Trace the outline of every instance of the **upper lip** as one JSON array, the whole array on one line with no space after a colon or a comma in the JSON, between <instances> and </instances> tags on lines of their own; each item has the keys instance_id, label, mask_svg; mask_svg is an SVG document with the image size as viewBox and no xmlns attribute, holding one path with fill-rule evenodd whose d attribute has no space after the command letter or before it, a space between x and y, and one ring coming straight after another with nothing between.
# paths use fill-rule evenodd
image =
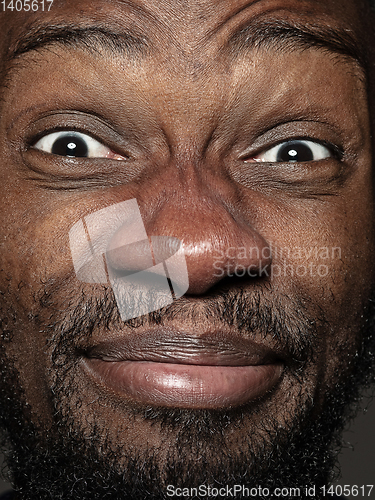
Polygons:
<instances>
[{"instance_id":1,"label":"upper lip","mask_svg":"<svg viewBox=\"0 0 375 500\"><path fill-rule=\"evenodd\" d=\"M159 327L150 330L128 334L101 342L85 350L84 355L89 358L95 358L110 362L127 361L143 361L188 364L192 365L233 366L261 365L279 362L286 355L255 341L244 338L232 332L217 330L195 336L190 332L164 327Z\"/></svg>"}]
</instances>

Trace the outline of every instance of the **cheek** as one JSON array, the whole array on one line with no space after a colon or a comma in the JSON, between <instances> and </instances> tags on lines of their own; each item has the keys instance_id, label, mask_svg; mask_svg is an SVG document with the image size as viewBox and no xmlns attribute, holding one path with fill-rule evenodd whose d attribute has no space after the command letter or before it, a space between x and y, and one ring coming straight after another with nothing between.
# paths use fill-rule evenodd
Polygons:
<instances>
[{"instance_id":1,"label":"cheek","mask_svg":"<svg viewBox=\"0 0 375 500\"><path fill-rule=\"evenodd\" d=\"M72 264L70 259L68 234L71 218L79 205L60 199L53 203L53 198L25 190L19 196L15 184L13 192L2 198L4 204L0 209L1 233L1 251L0 260L1 264L0 285L1 301L0 306L2 325L6 322L6 329L9 333L8 338L2 342L7 358L15 359L15 367L19 374L21 386L25 392L27 401L32 403L32 408L37 416L37 422L48 419L53 413L51 406L51 396L48 381L49 354L46 347L51 331L46 329L54 309L43 309L40 302L51 300L45 293L45 286L61 283L72 271ZM63 302L62 297L55 296L51 298L59 303L58 310Z\"/></svg>"},{"instance_id":2,"label":"cheek","mask_svg":"<svg viewBox=\"0 0 375 500\"><path fill-rule=\"evenodd\" d=\"M22 189L22 195L13 192L6 203L1 208L0 222L2 230L1 264L5 274L10 276L19 296L18 305L22 305L29 310L40 307L35 300L36 295L44 288L45 283L52 279L57 280L64 279L72 274L73 270L69 244L69 229L79 218L80 212L86 214L90 208L88 202L83 195L78 199L68 194L60 195L52 194L37 190Z\"/></svg>"},{"instance_id":3,"label":"cheek","mask_svg":"<svg viewBox=\"0 0 375 500\"><path fill-rule=\"evenodd\" d=\"M285 293L301 294L317 306L326 322L326 331L318 341L320 354L316 361L320 366L322 376L331 386L344 371L360 344L364 311L373 290L375 272L373 254L375 248L372 227L373 215L370 203L365 200L363 204L338 198L332 203L319 201L301 202L295 200L287 206L279 206L273 213L282 214L275 223L272 237L273 255L272 278L274 284ZM361 219L353 214L361 214Z\"/></svg>"}]
</instances>

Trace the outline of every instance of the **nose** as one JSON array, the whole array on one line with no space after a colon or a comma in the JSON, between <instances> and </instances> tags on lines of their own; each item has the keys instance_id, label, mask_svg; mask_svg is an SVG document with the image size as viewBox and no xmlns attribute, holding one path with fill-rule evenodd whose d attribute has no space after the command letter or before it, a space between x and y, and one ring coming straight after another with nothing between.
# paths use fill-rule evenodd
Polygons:
<instances>
[{"instance_id":1,"label":"nose","mask_svg":"<svg viewBox=\"0 0 375 500\"><path fill-rule=\"evenodd\" d=\"M172 208L166 204L153 219L146 224L147 233L155 235L166 233L181 240L187 266L189 283L188 294L196 295L205 293L211 288L227 277L247 277L252 278L267 274L271 261L271 249L264 237L252 226L238 214L233 213L221 200L205 197L190 201L188 208L184 202Z\"/></svg>"},{"instance_id":2,"label":"nose","mask_svg":"<svg viewBox=\"0 0 375 500\"><path fill-rule=\"evenodd\" d=\"M166 196L163 202L158 204L158 209L143 206L142 216L145 229L144 238L134 245L134 249L124 257L121 253L123 248L129 252L130 246L126 244L125 237L130 234L128 226L124 231L121 226L114 236L110 246L119 249L111 253L110 262L112 267L133 272L151 267L156 261L161 262L161 256L169 257L180 248L186 260L189 284L187 294L196 295L203 294L227 277L246 277L250 279L265 275L271 263L271 250L266 240L241 213L230 208L230 204L213 193L209 194L194 193L190 192L177 196ZM169 237L165 249L161 237Z\"/></svg>"}]
</instances>

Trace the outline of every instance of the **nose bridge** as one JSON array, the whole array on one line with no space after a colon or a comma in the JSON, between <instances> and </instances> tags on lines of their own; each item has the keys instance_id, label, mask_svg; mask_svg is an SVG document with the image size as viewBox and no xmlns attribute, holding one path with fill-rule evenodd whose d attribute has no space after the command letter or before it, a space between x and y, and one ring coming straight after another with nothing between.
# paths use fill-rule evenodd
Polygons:
<instances>
[{"instance_id":1,"label":"nose bridge","mask_svg":"<svg viewBox=\"0 0 375 500\"><path fill-rule=\"evenodd\" d=\"M164 171L164 175L158 179L159 185L159 197L153 183L149 192L151 200L156 193L157 209L151 202L148 212L145 216L145 225L148 233L174 230L185 236L185 247L189 246L186 241L200 243L206 247L210 239L209 232L215 219L220 221L220 217L231 218L232 211L228 205L236 196L235 190L221 179L218 174L214 173L201 157L197 158L188 157L190 152L179 151L174 155L174 159Z\"/></svg>"}]
</instances>

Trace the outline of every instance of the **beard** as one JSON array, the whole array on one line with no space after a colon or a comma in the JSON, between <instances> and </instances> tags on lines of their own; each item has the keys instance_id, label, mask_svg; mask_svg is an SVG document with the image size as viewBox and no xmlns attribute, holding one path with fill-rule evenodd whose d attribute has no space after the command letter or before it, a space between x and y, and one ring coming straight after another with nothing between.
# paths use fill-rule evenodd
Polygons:
<instances>
[{"instance_id":1,"label":"beard","mask_svg":"<svg viewBox=\"0 0 375 500\"><path fill-rule=\"evenodd\" d=\"M209 498L209 486L213 494L223 488L220 498L231 498L231 488L237 485L252 491L260 498L272 497L275 488L300 488L300 497L308 497L308 488L315 488L315 498L323 497L320 487L333 480L333 472L340 443L340 434L348 418L352 417L361 389L371 382L374 370L374 302L370 300L365 310L361 334L362 342L352 361L333 388L328 390L318 405L308 389L309 367L319 355L318 339L330 329L321 311L308 298L279 297L274 291L261 286L252 288L251 292L224 289L196 302L183 298L163 310L123 323L120 318L111 291L107 289L98 299L86 295L82 287L81 299L62 306L57 300L58 295L70 296L62 285L48 284L38 299L42 311L32 319L49 339L47 349L51 360L50 379L53 425L43 430L36 422L25 400L18 372L5 352L5 344L12 342L11 319L17 316L8 311L3 316L3 345L1 355L1 425L4 430L3 442L8 466L17 492L22 499L169 499L181 487L190 498ZM163 324L176 318L187 320L194 325L209 321L210 325L234 324L241 335L251 338L253 332L261 332L262 338L287 349L292 361L286 369L290 378L301 389L294 394L292 406L272 408L272 399L268 405L259 400L234 409L216 410L197 410L129 405L123 409L123 425L110 425L82 400L75 373L78 358L72 354L83 347L96 331L118 327L132 329ZM129 438L140 423L147 432L161 437L164 446L139 446ZM249 498L249 492L245 489L236 492L236 498ZM296 498L293 493L282 498Z\"/></svg>"}]
</instances>

